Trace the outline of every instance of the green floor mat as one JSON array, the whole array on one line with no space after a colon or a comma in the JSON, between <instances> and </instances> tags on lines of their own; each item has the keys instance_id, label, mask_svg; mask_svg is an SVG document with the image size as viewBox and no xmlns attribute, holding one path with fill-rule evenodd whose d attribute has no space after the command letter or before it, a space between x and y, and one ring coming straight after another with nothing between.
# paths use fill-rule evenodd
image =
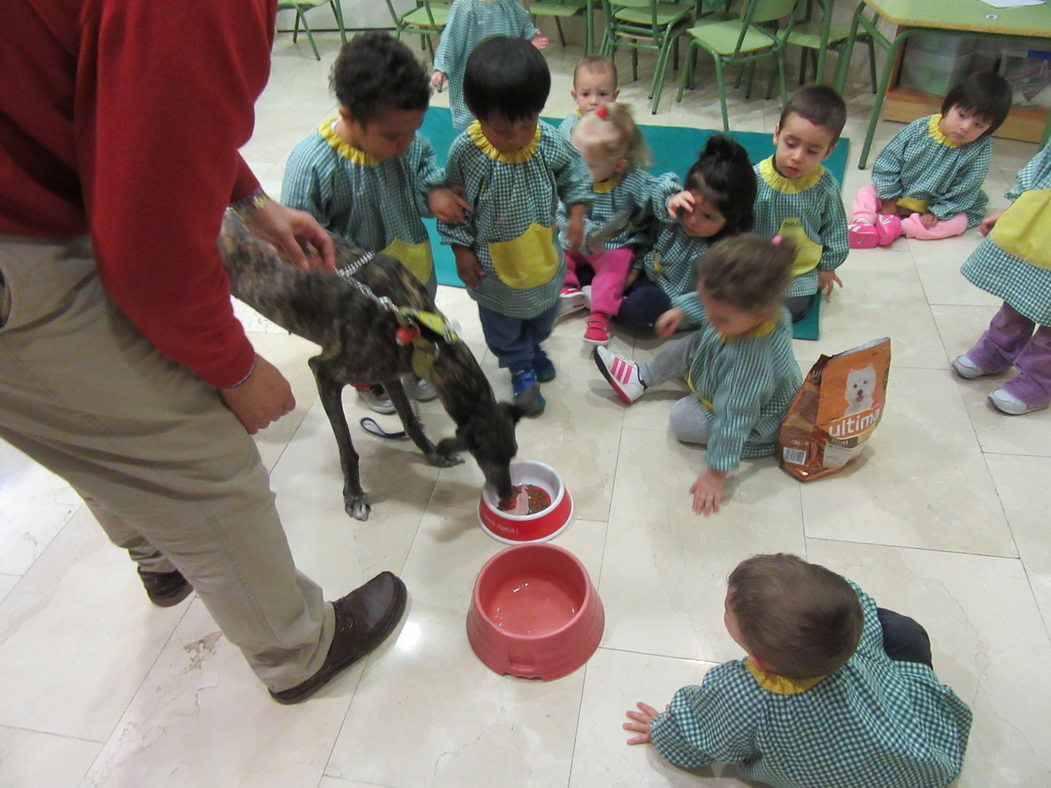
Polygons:
<instances>
[{"instance_id":1,"label":"green floor mat","mask_svg":"<svg viewBox=\"0 0 1051 788\"><path fill-rule=\"evenodd\" d=\"M651 170L656 173L674 172L682 179L709 137L723 132L671 126L640 125L655 160ZM420 133L430 141L437 154L440 164L444 166L449 147L459 132L452 127L449 109L431 106L427 111ZM433 219L425 221L433 249L438 280L440 284L462 287L463 283L457 275L453 256L450 247L441 245ZM745 148L754 163L771 155L775 151L771 133L729 132ZM841 138L832 154L824 164L842 184L849 151L849 139ZM817 339L818 329L819 299L815 299L807 315L795 327L795 337L802 339ZM557 127L562 118L543 118Z\"/></svg>"},{"instance_id":2,"label":"green floor mat","mask_svg":"<svg viewBox=\"0 0 1051 788\"><path fill-rule=\"evenodd\" d=\"M820 294L815 294L812 299L809 309L802 319L793 324L793 337L797 339L815 341L819 339L820 308L821 299Z\"/></svg>"}]
</instances>

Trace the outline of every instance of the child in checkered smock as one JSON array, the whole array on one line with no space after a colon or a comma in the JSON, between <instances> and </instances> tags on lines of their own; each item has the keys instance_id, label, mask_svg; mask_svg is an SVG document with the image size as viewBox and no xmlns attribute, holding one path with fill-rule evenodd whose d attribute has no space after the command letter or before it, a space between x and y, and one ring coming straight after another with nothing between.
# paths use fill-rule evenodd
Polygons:
<instances>
[{"instance_id":1,"label":"child in checkered smock","mask_svg":"<svg viewBox=\"0 0 1051 788\"><path fill-rule=\"evenodd\" d=\"M593 354L598 368L621 400L630 405L651 388L669 380L686 378L692 393L673 404L669 418L671 430L680 442L706 445L705 468L690 488L694 513L707 515L718 511L726 478L738 468L741 459L773 455L779 429L803 379L793 354L791 323L782 303L794 253L790 243L745 234L721 240L696 264L697 276L692 303L668 310L655 324L659 336L668 336L689 320L701 329L664 347L659 354L638 364L599 345Z\"/></svg>"},{"instance_id":2,"label":"child in checkered smock","mask_svg":"<svg viewBox=\"0 0 1051 788\"><path fill-rule=\"evenodd\" d=\"M475 118L468 104L465 100L463 84L466 64L471 53L480 42L488 37L496 35L522 38L529 41L539 50L546 48L549 42L531 22L527 11L515 0L455 0L449 10L449 14L434 55L434 69L431 79L432 86L439 89L447 80L449 85L449 100L453 126L458 129L466 129Z\"/></svg>"},{"instance_id":3,"label":"child in checkered smock","mask_svg":"<svg viewBox=\"0 0 1051 788\"><path fill-rule=\"evenodd\" d=\"M573 132L580 119L586 114L616 101L619 94L617 69L613 61L608 57L601 55L587 55L578 61L574 68L571 95L578 107L561 122L558 129L567 141L571 141Z\"/></svg>"},{"instance_id":4,"label":"child in checkered smock","mask_svg":"<svg viewBox=\"0 0 1051 788\"><path fill-rule=\"evenodd\" d=\"M283 204L312 213L324 228L368 250L382 252L400 261L434 296L437 286L430 243L421 217L432 215L453 222L463 221L463 201L444 185L445 175L428 140L416 133L431 97L426 73L406 45L379 31L360 35L344 45L332 67L331 84L340 104L338 114L323 121L320 127L295 147L286 164L281 197ZM360 395L373 410L392 414L395 408L380 385L357 387ZM409 394L418 399L433 399L436 393L428 382L419 378Z\"/></svg>"},{"instance_id":5,"label":"child in checkered smock","mask_svg":"<svg viewBox=\"0 0 1051 788\"><path fill-rule=\"evenodd\" d=\"M785 106L774 132L775 154L754 166L758 187L755 208L755 233L769 237L780 236L791 240L796 250L792 281L785 295L785 302L793 321L802 320L818 292L831 295L834 284L842 285L836 272L848 255L847 224L838 182L821 164L834 150L846 118L845 104L836 91L826 86L806 86L796 91Z\"/></svg>"},{"instance_id":6,"label":"child in checkered smock","mask_svg":"<svg viewBox=\"0 0 1051 788\"><path fill-rule=\"evenodd\" d=\"M982 220L987 198L981 188L990 164L993 133L1005 119L1010 108L1012 92L1007 81L992 72L969 75L950 91L943 101L940 113L917 119L896 135L878 156L872 171L873 184L861 188L856 195L851 213L850 248L867 248L889 244L902 235L921 240L941 239L961 234Z\"/></svg>"},{"instance_id":7,"label":"child in checkered smock","mask_svg":"<svg viewBox=\"0 0 1051 788\"><path fill-rule=\"evenodd\" d=\"M616 322L627 327L649 327L669 308L674 297L694 291L696 282L696 261L718 240L750 229L753 221L752 208L756 187L747 153L742 146L728 136L718 135L711 137L686 175L684 190L674 174L668 173L652 181L649 208L656 220L655 238L645 253L636 256Z\"/></svg>"},{"instance_id":8,"label":"child in checkered smock","mask_svg":"<svg viewBox=\"0 0 1051 788\"><path fill-rule=\"evenodd\" d=\"M652 223L650 196L655 179L645 168L650 156L645 142L626 105L615 103L600 107L583 117L573 133L572 145L581 153L591 172L592 202L585 235L590 248L579 251L566 250L567 268L565 284L560 293L560 303L586 295L590 312L583 341L592 344L605 344L610 338L610 318L618 314L628 274L637 251L647 246ZM615 217L625 219L625 226L610 237L592 238L592 233L601 231L601 226ZM581 285L590 289L582 293Z\"/></svg>"},{"instance_id":9,"label":"child in checkered smock","mask_svg":"<svg viewBox=\"0 0 1051 788\"><path fill-rule=\"evenodd\" d=\"M437 223L442 242L452 246L459 275L467 286L470 297L477 302L486 344L511 376L514 399L535 414L542 412L545 403L537 384L555 378L555 367L540 345L551 333L558 306L558 294L567 268L555 238L555 219L559 198L567 207L567 247L580 248L586 211L592 199L588 169L582 158L551 126L537 122L550 90L550 75L543 56L525 40L495 36L481 43L469 57L464 80L464 98L478 119L452 143L447 163L448 181L460 189L471 210L463 224Z\"/></svg>"},{"instance_id":10,"label":"child in checkered smock","mask_svg":"<svg viewBox=\"0 0 1051 788\"><path fill-rule=\"evenodd\" d=\"M1016 375L988 396L992 404L1004 413L1019 415L1047 407L1051 402L1051 148L1049 144L1018 173L1016 186L1005 196L1015 201L1007 210L991 215L982 223L981 231L988 235L961 268L963 275L975 285L1003 299L1003 305L975 346L953 361L953 367L962 377L970 379L1003 372L1015 366Z\"/></svg>"},{"instance_id":11,"label":"child in checkered smock","mask_svg":"<svg viewBox=\"0 0 1051 788\"><path fill-rule=\"evenodd\" d=\"M663 713L640 701L623 727L636 733L628 744L652 743L662 757L683 768L699 768L714 762L735 764L744 777L780 788L931 788L950 784L962 770L973 714L951 688L939 682L933 670L928 635L913 619L876 606L872 598L841 576L790 554L752 556L731 572L725 604L725 626L730 635L748 653L747 659L730 661L709 670L701 685L680 688Z\"/></svg>"}]
</instances>

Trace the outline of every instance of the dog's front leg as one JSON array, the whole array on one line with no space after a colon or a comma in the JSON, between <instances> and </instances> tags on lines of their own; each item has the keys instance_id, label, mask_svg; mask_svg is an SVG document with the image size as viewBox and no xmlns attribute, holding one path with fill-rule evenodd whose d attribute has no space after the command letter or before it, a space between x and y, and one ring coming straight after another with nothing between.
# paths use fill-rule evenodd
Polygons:
<instances>
[{"instance_id":1,"label":"dog's front leg","mask_svg":"<svg viewBox=\"0 0 1051 788\"><path fill-rule=\"evenodd\" d=\"M342 390L344 385L328 373L320 356L309 359L309 364L314 375L321 400L337 443L344 480L343 495L346 513L356 519L363 521L367 520L370 512L370 507L366 496L360 485L359 466L359 458L353 446L342 403Z\"/></svg>"},{"instance_id":2,"label":"dog's front leg","mask_svg":"<svg viewBox=\"0 0 1051 788\"><path fill-rule=\"evenodd\" d=\"M439 451L426 435L410 403L400 379L395 379L383 382L384 387L389 395L405 428L407 434L424 454L430 464L440 467L447 467L459 464L464 460L455 454L445 454Z\"/></svg>"}]
</instances>

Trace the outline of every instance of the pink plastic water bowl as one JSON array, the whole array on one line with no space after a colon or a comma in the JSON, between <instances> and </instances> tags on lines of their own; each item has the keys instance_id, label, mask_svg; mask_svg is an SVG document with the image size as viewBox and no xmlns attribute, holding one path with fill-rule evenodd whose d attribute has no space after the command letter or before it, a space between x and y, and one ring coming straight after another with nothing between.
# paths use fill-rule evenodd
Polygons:
<instances>
[{"instance_id":1,"label":"pink plastic water bowl","mask_svg":"<svg viewBox=\"0 0 1051 788\"><path fill-rule=\"evenodd\" d=\"M487 486L482 491L479 502L478 515L481 526L491 537L506 544L517 544L544 541L554 538L568 526L573 516L573 502L565 483L554 469L543 463L531 460L512 461L510 468L512 485L532 484L545 490L551 498L551 505L537 513L517 515L500 510L498 497L493 489Z\"/></svg>"},{"instance_id":2,"label":"pink plastic water bowl","mask_svg":"<svg viewBox=\"0 0 1051 788\"><path fill-rule=\"evenodd\" d=\"M604 609L583 564L569 551L551 544L535 543L510 547L491 558L482 568L477 578L466 623L469 642L479 659L494 672L526 678L557 679L582 666L598 647L604 629Z\"/></svg>"}]
</instances>

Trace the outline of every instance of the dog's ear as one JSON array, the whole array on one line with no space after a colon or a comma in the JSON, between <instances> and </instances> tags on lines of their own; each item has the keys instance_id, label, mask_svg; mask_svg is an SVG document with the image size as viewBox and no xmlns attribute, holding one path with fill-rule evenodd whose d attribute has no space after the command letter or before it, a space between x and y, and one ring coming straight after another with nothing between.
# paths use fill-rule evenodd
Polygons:
<instances>
[{"instance_id":1,"label":"dog's ear","mask_svg":"<svg viewBox=\"0 0 1051 788\"><path fill-rule=\"evenodd\" d=\"M439 453L445 455L449 455L468 450L467 444L463 430L458 430L454 437L441 439L437 444L436 448Z\"/></svg>"}]
</instances>

